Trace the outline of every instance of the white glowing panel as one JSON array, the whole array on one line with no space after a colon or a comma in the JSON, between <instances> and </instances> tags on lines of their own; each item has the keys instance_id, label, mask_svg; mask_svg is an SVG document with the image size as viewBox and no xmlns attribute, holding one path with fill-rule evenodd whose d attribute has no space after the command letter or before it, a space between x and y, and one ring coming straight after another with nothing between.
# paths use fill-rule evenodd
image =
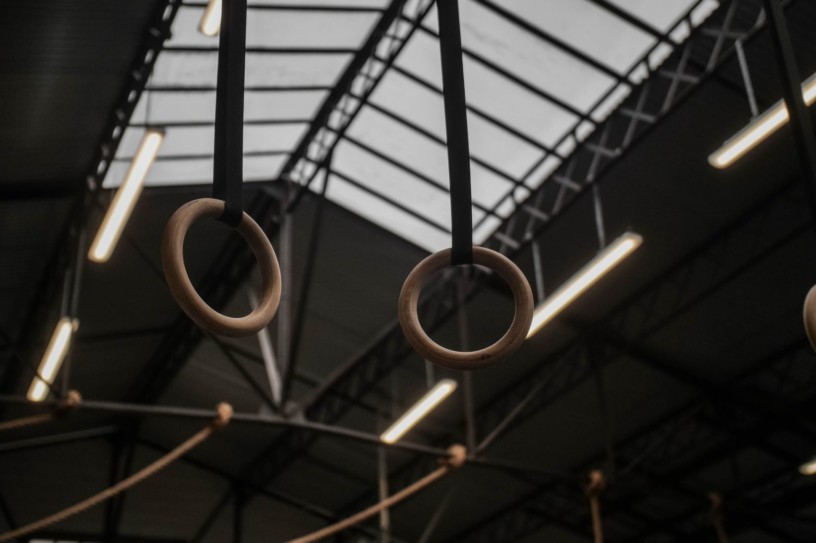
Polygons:
<instances>
[{"instance_id":1,"label":"white glowing panel","mask_svg":"<svg viewBox=\"0 0 816 543\"><path fill-rule=\"evenodd\" d=\"M642 63L644 57L653 69L671 53L671 47L662 47L655 36L587 0L490 0L495 4L541 32L530 31L509 21L488 6L465 0L460 2L467 102L474 205L494 210L498 218L474 209L474 242L481 243L541 184L556 170L563 160L549 151L553 149L565 159L594 131L595 123L581 119L582 114L600 123L621 104L649 71ZM403 217L397 225L393 216L406 214L390 202L397 202L436 225L450 226L449 196L427 183L419 185L402 169L385 164L383 156L444 187L449 186L443 99L438 92L442 85L437 16L433 8L395 61L395 68L385 75L348 130L348 136L369 149L342 145L335 157L335 168L384 198L366 197L366 204L355 206L355 211L386 228L396 232L430 251L451 244L441 242L439 228L417 228L415 217ZM621 2L622 8L663 32L672 31L672 38L682 42L692 30L682 19L695 2L691 0L645 1ZM715 0L703 0L691 15L693 25L702 22L718 4Z\"/></svg>"},{"instance_id":2,"label":"white glowing panel","mask_svg":"<svg viewBox=\"0 0 816 543\"><path fill-rule=\"evenodd\" d=\"M280 7L280 2L250 0L247 18L247 47L246 70L244 149L244 172L246 181L273 179L291 154L356 50L367 38L387 4L387 0L343 0L332 4L339 7L350 6L372 9L353 12L325 12L299 8L326 4L322 2L301 1L290 3L288 9L269 9L263 6ZM158 57L146 90L141 96L104 181L105 188L119 185L146 126L162 126L166 132L166 140L146 180L146 185L211 184L215 110L218 38L205 36L197 30L204 6L182 5L174 21L171 37Z\"/></svg>"},{"instance_id":3,"label":"white glowing panel","mask_svg":"<svg viewBox=\"0 0 816 543\"><path fill-rule=\"evenodd\" d=\"M473 199L474 241L481 244L538 187L549 180L562 162L631 94L633 88L672 53L672 46L589 0L490 0L498 9L470 0L460 0L470 143ZM430 252L450 245L450 209L446 138L436 11L433 7L406 44L339 142L334 157L335 174L327 191L328 198ZM275 0L249 0L247 42L251 49L246 59L245 128L245 176L248 181L273 179L279 174L356 51L364 43L390 0L302 0L282 5ZM155 90L143 93L104 184L117 187L147 125L164 125L167 137L147 180L147 185L207 184L211 182L218 39L204 36L197 29L203 6L181 6L167 48L160 54L148 87ZM622 10L681 43L720 4L715 0L704 0L689 14L696 0L611 0ZM388 67L382 62L390 52L380 43L372 66L375 79ZM298 7L349 6L375 9L355 12L321 12ZM401 20L388 31L404 37L411 31L412 22ZM531 31L499 15L502 9L535 30ZM407 0L404 13L416 13L417 0ZM336 111L330 117L330 126L343 126ZM356 80L351 92L358 97L364 88ZM305 165L306 179L317 170L314 164ZM349 106L357 106L357 98L350 97ZM328 131L329 144L338 136Z\"/></svg>"}]
</instances>

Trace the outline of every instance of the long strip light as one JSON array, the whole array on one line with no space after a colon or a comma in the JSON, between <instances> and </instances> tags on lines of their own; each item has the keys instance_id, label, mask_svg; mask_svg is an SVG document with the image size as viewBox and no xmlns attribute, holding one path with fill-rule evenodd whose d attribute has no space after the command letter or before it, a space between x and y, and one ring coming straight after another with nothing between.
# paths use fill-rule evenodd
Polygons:
<instances>
[{"instance_id":1,"label":"long strip light","mask_svg":"<svg viewBox=\"0 0 816 543\"><path fill-rule=\"evenodd\" d=\"M59 320L40 363L38 369L38 376L33 379L27 394L28 400L36 402L44 400L48 394L49 386L58 372L67 352L73 332L76 330L78 322L67 317Z\"/></svg>"},{"instance_id":2,"label":"long strip light","mask_svg":"<svg viewBox=\"0 0 816 543\"><path fill-rule=\"evenodd\" d=\"M769 109L757 117L747 126L728 140L716 151L709 156L709 163L716 168L725 168L731 165L789 122L789 113L786 105L783 100L779 100ZM816 101L816 73L802 84L803 97L806 105L811 107Z\"/></svg>"},{"instance_id":3,"label":"long strip light","mask_svg":"<svg viewBox=\"0 0 816 543\"><path fill-rule=\"evenodd\" d=\"M807 476L811 476L816 475L816 458L813 458L799 467L799 472L803 475Z\"/></svg>"},{"instance_id":4,"label":"long strip light","mask_svg":"<svg viewBox=\"0 0 816 543\"><path fill-rule=\"evenodd\" d=\"M140 194L147 174L157 154L164 137L164 131L153 128L146 131L127 172L125 179L118 189L98 231L89 251L88 257L93 261L102 263L109 259Z\"/></svg>"},{"instance_id":5,"label":"long strip light","mask_svg":"<svg viewBox=\"0 0 816 543\"><path fill-rule=\"evenodd\" d=\"M628 232L620 236L587 264L565 284L560 287L536 308L527 338L533 335L592 285L642 244L643 238L635 233Z\"/></svg>"},{"instance_id":6,"label":"long strip light","mask_svg":"<svg viewBox=\"0 0 816 543\"><path fill-rule=\"evenodd\" d=\"M199 31L206 36L211 37L217 36L220 31L222 4L222 0L210 0L203 13L199 26Z\"/></svg>"},{"instance_id":7,"label":"long strip light","mask_svg":"<svg viewBox=\"0 0 816 543\"><path fill-rule=\"evenodd\" d=\"M396 421L381 435L380 439L384 442L390 444L397 442L406 433L455 390L457 386L457 382L450 379L444 379L440 381L430 390L412 407Z\"/></svg>"}]
</instances>

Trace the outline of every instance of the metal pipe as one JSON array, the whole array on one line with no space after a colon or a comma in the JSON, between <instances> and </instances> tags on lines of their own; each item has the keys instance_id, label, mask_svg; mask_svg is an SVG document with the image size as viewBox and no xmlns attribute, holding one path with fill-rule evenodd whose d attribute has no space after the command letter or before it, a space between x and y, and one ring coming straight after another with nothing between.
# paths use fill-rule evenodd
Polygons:
<instances>
[{"instance_id":1,"label":"metal pipe","mask_svg":"<svg viewBox=\"0 0 816 543\"><path fill-rule=\"evenodd\" d=\"M734 46L736 51L742 77L745 88L748 101L752 116L753 119L759 115L759 111L754 88L741 39L737 39Z\"/></svg>"},{"instance_id":2,"label":"metal pipe","mask_svg":"<svg viewBox=\"0 0 816 543\"><path fill-rule=\"evenodd\" d=\"M769 21L769 27L778 65L783 97L788 111L806 191L814 218L816 218L816 139L810 112L805 103L801 88L801 76L797 65L792 43L781 3L777 0L763 0Z\"/></svg>"},{"instance_id":3,"label":"metal pipe","mask_svg":"<svg viewBox=\"0 0 816 543\"><path fill-rule=\"evenodd\" d=\"M0 453L13 452L24 450L63 444L109 436L117 432L119 427L113 425L102 427L56 434L8 442L0 444Z\"/></svg>"},{"instance_id":4,"label":"metal pipe","mask_svg":"<svg viewBox=\"0 0 816 543\"><path fill-rule=\"evenodd\" d=\"M361 431L321 423L288 419L272 415L235 412L230 420L234 423L256 424L291 428L312 431L365 443L384 446L415 453L439 457L449 456L447 450L410 442L402 441L392 444L384 444L376 435ZM87 411L98 411L141 416L156 416L182 418L201 420L210 420L216 417L217 413L215 409L207 409L175 406L139 404L83 399L80 408ZM22 396L0 395L0 404L32 404ZM53 407L56 402L37 402L36 407Z\"/></svg>"}]
</instances>

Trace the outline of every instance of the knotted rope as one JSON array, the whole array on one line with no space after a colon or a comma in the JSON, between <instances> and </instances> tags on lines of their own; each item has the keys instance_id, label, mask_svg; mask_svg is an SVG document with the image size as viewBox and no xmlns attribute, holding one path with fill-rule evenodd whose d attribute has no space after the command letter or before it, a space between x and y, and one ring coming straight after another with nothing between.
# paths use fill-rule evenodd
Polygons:
<instances>
[{"instance_id":1,"label":"knotted rope","mask_svg":"<svg viewBox=\"0 0 816 543\"><path fill-rule=\"evenodd\" d=\"M722 504L722 498L720 494L715 492L710 492L708 495L711 505L709 515L710 520L717 534L718 540L719 543L730 543L730 541L724 527L723 521Z\"/></svg>"},{"instance_id":2,"label":"knotted rope","mask_svg":"<svg viewBox=\"0 0 816 543\"><path fill-rule=\"evenodd\" d=\"M448 450L449 456L440 460L440 467L426 476L384 500L358 513L329 526L302 537L290 541L287 543L311 543L319 541L365 520L395 505L436 481L450 472L461 467L466 462L467 450L463 445L453 445Z\"/></svg>"},{"instance_id":3,"label":"knotted rope","mask_svg":"<svg viewBox=\"0 0 816 543\"><path fill-rule=\"evenodd\" d=\"M589 475L589 482L585 488L585 494L589 499L594 539L594 543L603 543L604 539L602 522L600 510L600 502L599 497L601 492L605 489L606 483L603 473L599 470L593 470Z\"/></svg>"},{"instance_id":4,"label":"knotted rope","mask_svg":"<svg viewBox=\"0 0 816 543\"><path fill-rule=\"evenodd\" d=\"M210 437L214 432L226 426L230 421L233 411L232 407L226 403L222 403L217 406L217 416L208 425L171 451L144 468L113 486L72 506L39 520L0 535L0 542L10 541L43 529L87 510L113 497L145 480L163 469Z\"/></svg>"},{"instance_id":5,"label":"knotted rope","mask_svg":"<svg viewBox=\"0 0 816 543\"><path fill-rule=\"evenodd\" d=\"M0 432L10 430L31 426L48 422L64 416L78 407L81 403L82 398L79 392L72 390L56 404L50 412L43 414L36 415L0 422Z\"/></svg>"}]
</instances>

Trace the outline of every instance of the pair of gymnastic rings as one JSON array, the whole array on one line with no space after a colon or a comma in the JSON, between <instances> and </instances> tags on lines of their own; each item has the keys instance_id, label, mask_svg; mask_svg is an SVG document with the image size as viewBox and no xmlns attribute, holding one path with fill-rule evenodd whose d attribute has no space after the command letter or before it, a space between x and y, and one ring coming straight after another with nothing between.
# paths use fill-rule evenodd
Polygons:
<instances>
[{"instance_id":1,"label":"pair of gymnastic rings","mask_svg":"<svg viewBox=\"0 0 816 543\"><path fill-rule=\"evenodd\" d=\"M425 359L443 367L462 370L485 367L509 356L521 346L529 329L533 312L532 292L526 277L514 263L496 251L472 245L470 167L458 0L450 0L438 3L450 184L452 219L452 247L433 254L425 259L409 274L400 293L398 311L401 326L408 342ZM281 298L281 273L273 247L264 232L252 218L242 211L243 105L246 24L246 0L229 0L224 3L219 47L216 104L213 197L191 201L177 210L167 224L162 241L162 264L170 291L184 312L201 328L219 335L242 336L256 332L267 325L276 313ZM437 344L422 329L417 312L420 293L433 274L449 266L476 264L492 269L510 285L515 302L515 313L509 329L496 343L477 351L465 352L452 351ZM258 262L262 279L262 291L258 305L250 314L239 318L228 317L210 308L197 293L187 274L183 258L183 244L186 233L193 223L203 217L214 217L234 227L250 246Z\"/></svg>"}]
</instances>

